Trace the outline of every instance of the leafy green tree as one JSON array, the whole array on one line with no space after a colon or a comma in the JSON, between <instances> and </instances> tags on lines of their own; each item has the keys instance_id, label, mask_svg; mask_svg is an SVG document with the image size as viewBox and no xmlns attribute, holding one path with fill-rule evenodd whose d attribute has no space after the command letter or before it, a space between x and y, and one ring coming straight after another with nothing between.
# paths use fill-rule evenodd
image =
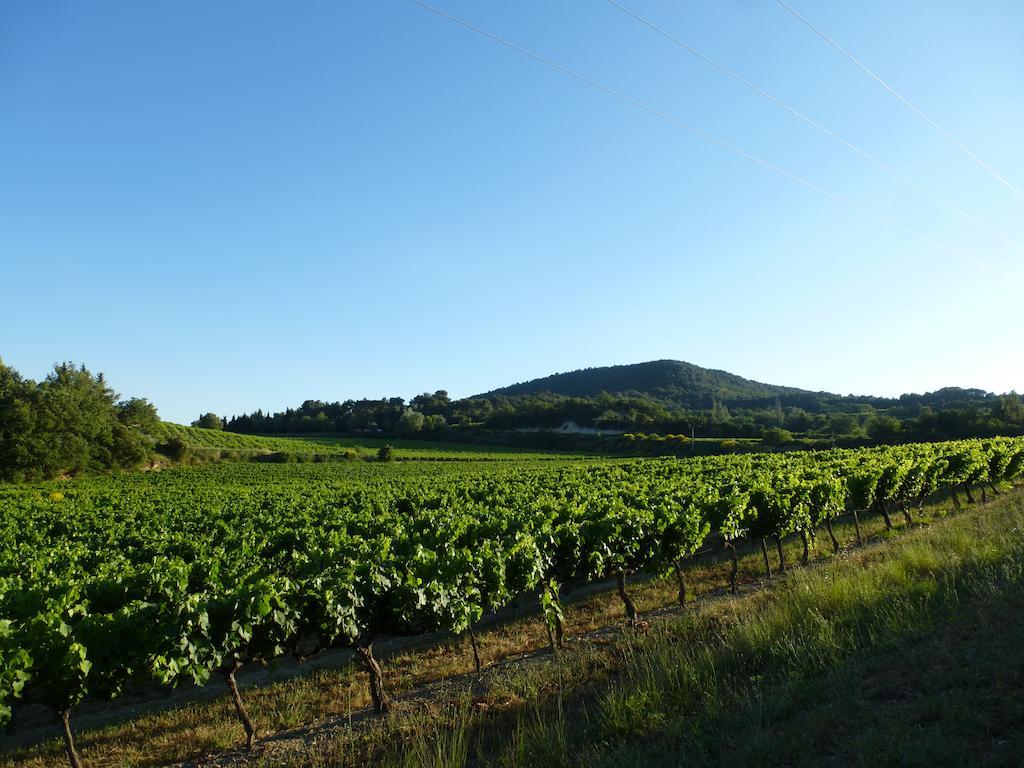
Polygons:
<instances>
[{"instance_id":1,"label":"leafy green tree","mask_svg":"<svg viewBox=\"0 0 1024 768\"><path fill-rule=\"evenodd\" d=\"M17 425L4 453L9 454L14 449L14 461L5 462L5 473L10 477L40 478L81 471L131 465L145 454L145 442L140 435L130 432L119 421L114 392L108 387L102 374L94 376L85 368L66 363L57 366L42 383L23 382L20 395L6 398L8 409L13 411Z\"/></svg>"},{"instance_id":2,"label":"leafy green tree","mask_svg":"<svg viewBox=\"0 0 1024 768\"><path fill-rule=\"evenodd\" d=\"M887 441L897 438L900 434L903 426L899 419L885 414L875 414L869 421L867 425L868 435L873 439L879 441Z\"/></svg>"},{"instance_id":3,"label":"leafy green tree","mask_svg":"<svg viewBox=\"0 0 1024 768\"><path fill-rule=\"evenodd\" d=\"M23 380L16 370L6 365L0 359L0 479L21 480L31 473L34 462L31 441L35 420L32 408L32 400L34 392L34 384Z\"/></svg>"},{"instance_id":4,"label":"leafy green tree","mask_svg":"<svg viewBox=\"0 0 1024 768\"><path fill-rule=\"evenodd\" d=\"M220 430L224 430L224 420L212 412L207 412L199 417L198 419L192 422L191 426L209 429Z\"/></svg>"},{"instance_id":5,"label":"leafy green tree","mask_svg":"<svg viewBox=\"0 0 1024 768\"><path fill-rule=\"evenodd\" d=\"M137 430L148 435L155 435L159 429L160 422L156 408L146 398L132 398L118 403L118 419L126 426Z\"/></svg>"},{"instance_id":6,"label":"leafy green tree","mask_svg":"<svg viewBox=\"0 0 1024 768\"><path fill-rule=\"evenodd\" d=\"M724 403L716 399L711 410L711 419L713 423L721 424L729 422L732 418L729 410Z\"/></svg>"},{"instance_id":7,"label":"leafy green tree","mask_svg":"<svg viewBox=\"0 0 1024 768\"><path fill-rule=\"evenodd\" d=\"M108 387L102 374L93 375L83 366L77 367L70 363L57 364L44 381L38 383L23 379L12 369L0 363L0 478L14 481L46 478L83 471L135 466L147 456L154 442L152 435L159 427L155 409L143 400L131 400L118 403L116 393Z\"/></svg>"},{"instance_id":8,"label":"leafy green tree","mask_svg":"<svg viewBox=\"0 0 1024 768\"><path fill-rule=\"evenodd\" d=\"M116 420L115 395L107 386L102 373L94 377L84 366L76 367L69 362L55 366L53 371L36 389L34 403L36 422L32 440L36 463L45 478L65 473L75 473L89 469L102 469L113 465L114 424Z\"/></svg>"},{"instance_id":9,"label":"leafy green tree","mask_svg":"<svg viewBox=\"0 0 1024 768\"><path fill-rule=\"evenodd\" d=\"M829 415L828 427L830 432L837 436L842 436L855 435L859 430L859 421L854 414L840 413Z\"/></svg>"},{"instance_id":10,"label":"leafy green tree","mask_svg":"<svg viewBox=\"0 0 1024 768\"><path fill-rule=\"evenodd\" d=\"M423 427L423 431L434 433L443 430L447 424L446 419L443 415L438 414L434 415L425 416Z\"/></svg>"},{"instance_id":11,"label":"leafy green tree","mask_svg":"<svg viewBox=\"0 0 1024 768\"><path fill-rule=\"evenodd\" d=\"M180 437L175 436L158 446L158 451L174 461L182 461L186 459L190 452L189 445Z\"/></svg>"},{"instance_id":12,"label":"leafy green tree","mask_svg":"<svg viewBox=\"0 0 1024 768\"><path fill-rule=\"evenodd\" d=\"M446 390L438 390L432 394L428 393L424 393L413 398L410 402L410 406L427 416L436 415L446 416L450 411L452 402Z\"/></svg>"},{"instance_id":13,"label":"leafy green tree","mask_svg":"<svg viewBox=\"0 0 1024 768\"><path fill-rule=\"evenodd\" d=\"M997 397L995 406L993 408L993 416L1000 420L1005 424L1012 425L1024 425L1024 404L1020 395L1015 392Z\"/></svg>"},{"instance_id":14,"label":"leafy green tree","mask_svg":"<svg viewBox=\"0 0 1024 768\"><path fill-rule=\"evenodd\" d=\"M801 408L791 408L785 420L785 424L780 423L776 426L784 426L790 429L791 431L804 432L811 428L814 421L813 416L805 410Z\"/></svg>"},{"instance_id":15,"label":"leafy green tree","mask_svg":"<svg viewBox=\"0 0 1024 768\"><path fill-rule=\"evenodd\" d=\"M405 409L395 425L395 431L400 434L408 435L420 432L424 428L425 418L423 414L412 409Z\"/></svg>"},{"instance_id":16,"label":"leafy green tree","mask_svg":"<svg viewBox=\"0 0 1024 768\"><path fill-rule=\"evenodd\" d=\"M793 441L793 433L785 429L778 427L770 427L762 431L762 441L765 445L776 446L780 446Z\"/></svg>"}]
</instances>

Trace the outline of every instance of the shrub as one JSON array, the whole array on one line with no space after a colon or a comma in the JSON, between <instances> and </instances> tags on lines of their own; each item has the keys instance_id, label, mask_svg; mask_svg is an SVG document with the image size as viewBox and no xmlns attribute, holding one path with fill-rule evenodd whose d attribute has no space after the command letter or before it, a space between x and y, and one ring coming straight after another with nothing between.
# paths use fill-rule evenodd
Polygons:
<instances>
[{"instance_id":1,"label":"shrub","mask_svg":"<svg viewBox=\"0 0 1024 768\"><path fill-rule=\"evenodd\" d=\"M763 430L762 435L762 442L766 445L775 446L779 446L793 441L794 437L792 432L778 427L771 427Z\"/></svg>"},{"instance_id":2,"label":"shrub","mask_svg":"<svg viewBox=\"0 0 1024 768\"><path fill-rule=\"evenodd\" d=\"M183 461L187 459L190 453L189 446L179 437L172 437L164 443L157 446L157 451L174 461Z\"/></svg>"},{"instance_id":3,"label":"shrub","mask_svg":"<svg viewBox=\"0 0 1024 768\"><path fill-rule=\"evenodd\" d=\"M277 451L269 453L257 455L254 460L261 462L276 463L287 463L295 461L295 456L281 451Z\"/></svg>"},{"instance_id":4,"label":"shrub","mask_svg":"<svg viewBox=\"0 0 1024 768\"><path fill-rule=\"evenodd\" d=\"M393 461L394 458L393 453L393 448L389 445L384 445L377 451L377 460L383 462Z\"/></svg>"}]
</instances>

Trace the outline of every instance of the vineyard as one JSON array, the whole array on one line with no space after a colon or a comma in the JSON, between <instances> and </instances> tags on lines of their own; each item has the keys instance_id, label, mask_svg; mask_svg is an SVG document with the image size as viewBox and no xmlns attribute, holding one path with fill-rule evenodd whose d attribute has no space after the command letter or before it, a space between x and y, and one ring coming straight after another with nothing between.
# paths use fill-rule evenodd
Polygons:
<instances>
[{"instance_id":1,"label":"vineyard","mask_svg":"<svg viewBox=\"0 0 1024 768\"><path fill-rule=\"evenodd\" d=\"M472 459L477 460L568 459L577 455L537 451L527 452L514 448L498 446L465 444L448 442L371 437L303 436L290 437L250 435L162 422L160 426L161 441L178 440L197 456L211 458L251 458L269 454L277 454L304 461L326 461L342 459L372 459L383 445L391 446L397 459L434 460Z\"/></svg>"},{"instance_id":2,"label":"vineyard","mask_svg":"<svg viewBox=\"0 0 1024 768\"><path fill-rule=\"evenodd\" d=\"M71 726L72 711L85 698L112 698L139 680L154 679L168 686L222 676L250 746L258 735L234 680L240 666L332 647L352 647L368 673L372 702L382 712L390 707L383 671L372 650L376 637L443 631L473 635L474 624L525 595L538 595L555 652L565 639L558 593L566 581L615 579L627 622L637 621L628 580L636 574L670 574L678 579L678 602L687 603L686 564L702 548L723 546L731 559L734 590L737 545L744 539L759 545L766 571L786 567L782 539L799 536L806 561L812 538L821 533L838 549L831 522L840 515L879 514L889 526L895 513L908 520L933 494L948 493L956 506L1024 475L1024 439L995 439L815 453L760 454L679 460L453 462L449 463L260 465L243 463L0 489L0 722L23 700L45 703L61 716L70 764L80 766Z\"/></svg>"},{"instance_id":3,"label":"vineyard","mask_svg":"<svg viewBox=\"0 0 1024 768\"><path fill-rule=\"evenodd\" d=\"M325 451L330 450L333 446L319 446L305 440L281 437L267 437L239 434L218 430L184 426L162 421L161 428L165 439L178 439L193 447L213 449L264 451L299 450L304 449L313 450L319 447Z\"/></svg>"}]
</instances>

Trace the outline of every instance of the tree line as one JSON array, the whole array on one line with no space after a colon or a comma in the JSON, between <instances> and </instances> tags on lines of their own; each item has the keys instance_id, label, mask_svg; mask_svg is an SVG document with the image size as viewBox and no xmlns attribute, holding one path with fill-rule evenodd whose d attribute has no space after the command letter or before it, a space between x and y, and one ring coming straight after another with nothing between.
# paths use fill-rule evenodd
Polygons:
<instances>
[{"instance_id":1,"label":"tree line","mask_svg":"<svg viewBox=\"0 0 1024 768\"><path fill-rule=\"evenodd\" d=\"M883 443L1024 435L1024 403L1017 393L994 395L980 391L951 388L924 395L906 395L873 405L862 399L822 395L819 401L801 394L800 405L785 405L786 398L770 398L756 406L733 407L715 398L707 409L678 408L644 395L600 393L591 397L559 395L547 392L524 395L495 395L452 400L444 390L422 394L407 401L399 397L332 402L308 399L301 406L274 413L259 411L225 419L208 413L192 424L248 434L339 433L458 437L475 431L500 432L540 429L554 430L566 424L618 433L674 434L712 438L763 437L768 444L783 445L797 437Z\"/></svg>"},{"instance_id":2,"label":"tree line","mask_svg":"<svg viewBox=\"0 0 1024 768\"><path fill-rule=\"evenodd\" d=\"M407 403L402 397L350 400L330 403L318 400L306 400L301 406L272 414L258 410L254 413L222 418L212 413L203 414L191 425L249 434L322 433L382 433L402 435L437 434L451 423L468 423L480 417L478 413L456 407L445 391L441 390L431 394L424 394L413 398Z\"/></svg>"}]
</instances>

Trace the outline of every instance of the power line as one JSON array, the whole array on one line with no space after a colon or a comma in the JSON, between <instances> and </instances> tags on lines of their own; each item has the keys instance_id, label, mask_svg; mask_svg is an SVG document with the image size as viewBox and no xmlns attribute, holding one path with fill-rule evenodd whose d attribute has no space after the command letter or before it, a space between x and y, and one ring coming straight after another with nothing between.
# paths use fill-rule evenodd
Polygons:
<instances>
[{"instance_id":1,"label":"power line","mask_svg":"<svg viewBox=\"0 0 1024 768\"><path fill-rule=\"evenodd\" d=\"M780 175L845 205L867 216L900 230L933 247L959 257L984 265L982 260L947 246L844 197L823 188L812 182L681 121L659 110L589 78L553 61L483 29L421 0L409 0L420 7L543 64L551 68L691 133L730 152L764 167Z\"/></svg>"},{"instance_id":2,"label":"power line","mask_svg":"<svg viewBox=\"0 0 1024 768\"><path fill-rule=\"evenodd\" d=\"M1013 184L980 158L911 102L897 91L888 83L847 50L789 5L783 0L775 1L794 16L865 73L888 91L907 107L997 179L1004 185L1024 199L1024 192Z\"/></svg>"},{"instance_id":3,"label":"power line","mask_svg":"<svg viewBox=\"0 0 1024 768\"><path fill-rule=\"evenodd\" d=\"M965 220L1024 253L1024 246L998 232L979 220L905 176L895 169L816 121L772 95L725 66L643 17L614 0L606 0L612 6L741 84L753 92L768 100L878 167L917 191L923 194Z\"/></svg>"}]
</instances>

